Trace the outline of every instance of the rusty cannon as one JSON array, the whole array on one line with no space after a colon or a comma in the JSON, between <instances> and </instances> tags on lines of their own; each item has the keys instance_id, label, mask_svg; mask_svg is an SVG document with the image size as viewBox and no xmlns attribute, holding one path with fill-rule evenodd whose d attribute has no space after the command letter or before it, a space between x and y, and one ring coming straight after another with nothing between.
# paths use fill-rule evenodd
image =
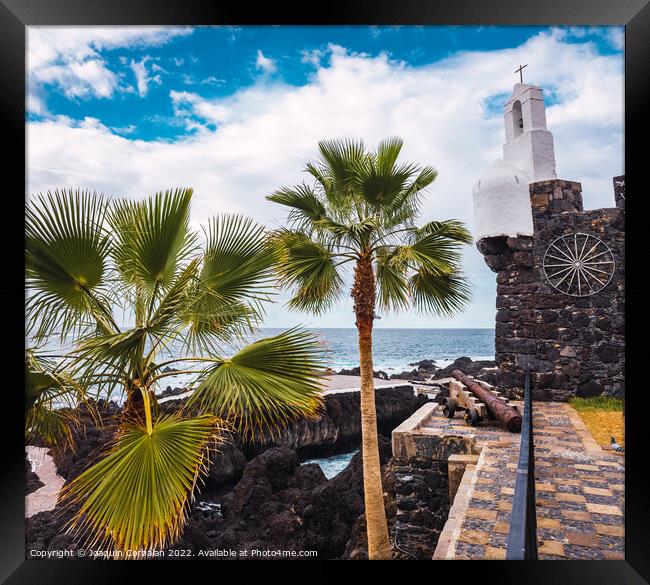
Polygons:
<instances>
[{"instance_id":1,"label":"rusty cannon","mask_svg":"<svg viewBox=\"0 0 650 585\"><path fill-rule=\"evenodd\" d=\"M486 385L482 385L458 370L453 370L451 375L463 385L456 389L454 383L450 384L450 396L445 407L448 418L453 417L457 407L464 408L466 412L466 420L474 427L484 415L486 409L493 418L498 420L505 429L511 432L520 432L522 423L522 417L520 413Z\"/></svg>"}]
</instances>

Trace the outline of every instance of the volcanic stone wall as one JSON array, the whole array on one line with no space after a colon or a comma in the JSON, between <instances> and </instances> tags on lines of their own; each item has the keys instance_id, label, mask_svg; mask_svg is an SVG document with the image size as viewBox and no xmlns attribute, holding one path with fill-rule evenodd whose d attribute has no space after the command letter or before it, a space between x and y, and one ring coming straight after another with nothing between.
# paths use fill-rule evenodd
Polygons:
<instances>
[{"instance_id":1,"label":"volcanic stone wall","mask_svg":"<svg viewBox=\"0 0 650 585\"><path fill-rule=\"evenodd\" d=\"M414 425L414 432L399 432L400 426L393 434L393 451L395 479L396 505L395 541L400 550L419 559L431 559L449 514L450 505L448 460L451 455L466 455L473 452L475 441L473 437L451 436L442 436L418 431L418 425ZM418 412L428 416L431 411L425 407Z\"/></svg>"},{"instance_id":2,"label":"volcanic stone wall","mask_svg":"<svg viewBox=\"0 0 650 585\"><path fill-rule=\"evenodd\" d=\"M440 535L448 516L450 504L448 494L448 461L437 461L421 457L413 457L406 461L397 461L395 468L396 490L396 502L397 506L395 531L396 543L403 551L420 559L431 559Z\"/></svg>"},{"instance_id":3,"label":"volcanic stone wall","mask_svg":"<svg viewBox=\"0 0 650 585\"><path fill-rule=\"evenodd\" d=\"M615 177L614 181L617 207L583 211L581 183L559 180L540 181L529 185L535 235L531 237L504 238L484 238L477 244L489 267L497 273L496 358L498 369L497 385L512 397L523 389L526 367L530 367L534 400L566 400L574 395L589 396L603 394L624 397L624 214L625 184L624 177ZM546 280L542 267L544 253L551 242L560 235L585 232L599 238L610 247L615 260L615 272L609 284L601 291L591 296L575 297L556 291Z\"/></svg>"}]
</instances>

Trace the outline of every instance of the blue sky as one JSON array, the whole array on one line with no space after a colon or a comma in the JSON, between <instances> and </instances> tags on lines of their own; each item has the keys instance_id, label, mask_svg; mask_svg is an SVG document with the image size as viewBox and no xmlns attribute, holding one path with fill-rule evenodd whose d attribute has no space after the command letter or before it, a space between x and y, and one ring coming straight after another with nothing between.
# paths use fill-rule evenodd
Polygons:
<instances>
[{"instance_id":1,"label":"blue sky","mask_svg":"<svg viewBox=\"0 0 650 585\"><path fill-rule=\"evenodd\" d=\"M440 174L423 207L423 220L455 217L472 227L471 185L500 153L503 137L501 108L517 78L514 71L520 63L528 63L523 79L544 88L549 128L555 135L558 177L582 181L587 208L612 205L611 176L623 173L623 28L457 27L247 27L239 27L31 27L28 32L28 181L30 194L68 185L137 198L155 191L179 185L195 187L193 219L196 225L218 212L243 212L271 227L282 224L284 212L263 198L276 187L300 181L302 165L313 157L318 139L339 136L363 137L370 145L387 136L398 134L405 140L405 155L415 162L434 165ZM380 326L485 327L493 326L495 279L473 247L465 253L465 268L474 283L474 301L467 312L448 321L414 315L386 316ZM283 326L301 322L321 326L353 326L348 300L323 319L286 312L281 300L268 311L267 326Z\"/></svg>"}]
</instances>

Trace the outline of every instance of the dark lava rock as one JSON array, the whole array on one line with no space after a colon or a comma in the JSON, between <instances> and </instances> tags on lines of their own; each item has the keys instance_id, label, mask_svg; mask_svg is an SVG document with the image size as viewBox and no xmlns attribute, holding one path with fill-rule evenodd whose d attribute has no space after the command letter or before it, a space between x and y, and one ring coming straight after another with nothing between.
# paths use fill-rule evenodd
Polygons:
<instances>
[{"instance_id":1,"label":"dark lava rock","mask_svg":"<svg viewBox=\"0 0 650 585\"><path fill-rule=\"evenodd\" d=\"M613 363L618 361L621 353L621 349L616 346L608 343L603 343L596 348L596 353L601 360L605 363Z\"/></svg>"},{"instance_id":2,"label":"dark lava rock","mask_svg":"<svg viewBox=\"0 0 650 585\"><path fill-rule=\"evenodd\" d=\"M81 547L78 541L72 536L64 532L65 525L72 516L74 512L73 508L65 510L59 505L54 510L50 511L41 512L29 518L25 518L25 536L26 554L28 559L30 550L48 551L67 550L76 550Z\"/></svg>"},{"instance_id":3,"label":"dark lava rock","mask_svg":"<svg viewBox=\"0 0 650 585\"><path fill-rule=\"evenodd\" d=\"M361 453L355 454L347 468L328 482L319 466L315 464L301 465L295 451L282 448L271 448L248 463L241 480L221 501L222 519L206 521L193 511L181 541L175 547L193 549L204 548L236 550L240 559L242 551L249 551L245 558L253 558L253 550L272 551L291 550L295 551L316 550L318 559L332 559L341 557L345 550L353 527L363 512L363 478ZM383 464L390 458L391 447L388 439L380 437L380 456Z\"/></svg>"},{"instance_id":4,"label":"dark lava rock","mask_svg":"<svg viewBox=\"0 0 650 585\"><path fill-rule=\"evenodd\" d=\"M35 491L44 485L44 483L40 481L37 474L32 471L32 466L25 453L25 495L26 495Z\"/></svg>"},{"instance_id":5,"label":"dark lava rock","mask_svg":"<svg viewBox=\"0 0 650 585\"><path fill-rule=\"evenodd\" d=\"M359 366L349 369L342 369L337 372L338 376L339 375L360 376L360 367ZM383 371L373 371L373 377L378 379L387 380L389 379L388 374Z\"/></svg>"},{"instance_id":6,"label":"dark lava rock","mask_svg":"<svg viewBox=\"0 0 650 585\"><path fill-rule=\"evenodd\" d=\"M325 456L353 450L359 444L361 436L360 405L360 392L345 392L325 395L325 412L319 420L300 420L290 424L279 437L272 440L259 439L250 443L243 443L236 435L222 446L214 456L212 465L205 481L204 491L210 493L222 493L224 489L232 487L241 478L246 462L271 447L282 447L296 450L302 458ZM74 434L76 448L62 452L53 452L54 459L61 476L70 481L96 461L112 444L119 420L120 408L112 402L107 405L101 404L102 422L100 426L85 410L81 414L82 425ZM399 386L391 388L376 388L376 406L379 432L389 436L393 429L405 420L427 401L425 396L415 396L410 386ZM160 413L175 413L184 406L185 400L173 400L160 405Z\"/></svg>"},{"instance_id":7,"label":"dark lava rock","mask_svg":"<svg viewBox=\"0 0 650 585\"><path fill-rule=\"evenodd\" d=\"M325 456L350 451L357 447L361 439L360 392L331 393L325 396L325 411L320 420L313 421L301 420L291 424L285 429L280 437L271 441L261 442L240 446L249 460L271 446L287 448L296 450L302 458ZM388 436L400 424L415 412L427 400L425 396L416 396L411 386L404 385L390 388L375 388L375 400L379 433Z\"/></svg>"},{"instance_id":8,"label":"dark lava rock","mask_svg":"<svg viewBox=\"0 0 650 585\"><path fill-rule=\"evenodd\" d=\"M155 395L158 399L167 397L172 396L176 396L187 392L187 388L179 387L172 388L171 386L167 386L165 390L159 394Z\"/></svg>"},{"instance_id":9,"label":"dark lava rock","mask_svg":"<svg viewBox=\"0 0 650 585\"><path fill-rule=\"evenodd\" d=\"M325 414L317 421L301 421L291 424L274 443L241 444L235 436L232 443L224 444L215 456L208 475L192 509L181 541L176 548L211 549L233 547L319 551L319 558L336 558L343 554L353 525L363 511L363 485L360 454L356 454L347 469L328 482L318 464L300 465L299 455L304 458L350 451L358 446L361 438L359 391L325 395ZM82 426L75 434L76 450L52 453L60 474L69 481L95 462L112 445L121 409L112 403L97 406L102 414L102 425L97 427L90 413L81 412ZM415 396L410 385L375 390L379 432L387 435L427 401L425 396ZM26 521L28 549L50 550L80 547L72 537L62 533L63 524L72 512L57 510L50 512L42 512ZM198 507L200 501L222 503L220 515ZM161 412L177 410L184 401L179 400L161 404ZM390 442L386 439L381 442L382 462L390 458ZM232 491L223 496L234 485Z\"/></svg>"},{"instance_id":10,"label":"dark lava rock","mask_svg":"<svg viewBox=\"0 0 650 585\"><path fill-rule=\"evenodd\" d=\"M479 375L484 368L491 368L495 367L495 361L491 360L480 360L474 361L468 357L464 356L456 359L453 363L446 367L436 371L433 377L436 379L450 377L453 370L457 369L461 371L466 375L474 377Z\"/></svg>"},{"instance_id":11,"label":"dark lava rock","mask_svg":"<svg viewBox=\"0 0 650 585\"><path fill-rule=\"evenodd\" d=\"M338 371L337 374L340 375L360 376L360 367L358 366L353 368L347 369L344 368Z\"/></svg>"},{"instance_id":12,"label":"dark lava rock","mask_svg":"<svg viewBox=\"0 0 650 585\"><path fill-rule=\"evenodd\" d=\"M423 372L427 372L432 373L437 369L438 369L434 360L425 359L418 362L409 363L408 366L417 366L417 369Z\"/></svg>"},{"instance_id":13,"label":"dark lava rock","mask_svg":"<svg viewBox=\"0 0 650 585\"><path fill-rule=\"evenodd\" d=\"M427 380L431 375L427 373L416 369L409 371L404 371L400 373L391 375L389 379L397 379L408 380L423 381Z\"/></svg>"},{"instance_id":14,"label":"dark lava rock","mask_svg":"<svg viewBox=\"0 0 650 585\"><path fill-rule=\"evenodd\" d=\"M597 382L592 380L581 384L577 387L576 396L585 398L590 397L601 395L604 391L603 386Z\"/></svg>"},{"instance_id":15,"label":"dark lava rock","mask_svg":"<svg viewBox=\"0 0 650 585\"><path fill-rule=\"evenodd\" d=\"M229 441L219 446L218 452L214 456L207 476L205 480L205 490L209 492L214 492L219 493L226 487L231 487L234 483L240 479L247 463L246 458L237 443Z\"/></svg>"},{"instance_id":16,"label":"dark lava rock","mask_svg":"<svg viewBox=\"0 0 650 585\"><path fill-rule=\"evenodd\" d=\"M120 408L116 403L99 400L96 405L100 420L99 422L84 405L77 410L81 425L73 431L74 448L63 451L57 450L51 451L59 474L69 482L98 460L112 445L119 421Z\"/></svg>"}]
</instances>

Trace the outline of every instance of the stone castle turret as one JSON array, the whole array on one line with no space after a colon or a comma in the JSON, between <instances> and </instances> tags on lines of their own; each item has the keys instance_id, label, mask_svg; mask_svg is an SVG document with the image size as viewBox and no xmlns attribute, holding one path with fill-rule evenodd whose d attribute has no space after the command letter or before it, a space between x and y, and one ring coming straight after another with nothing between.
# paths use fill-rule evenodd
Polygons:
<instances>
[{"instance_id":1,"label":"stone castle turret","mask_svg":"<svg viewBox=\"0 0 650 585\"><path fill-rule=\"evenodd\" d=\"M502 160L496 161L476 183L473 189L475 236L478 248L490 268L497 273L496 355L499 387L513 393L522 389L526 368L531 370L535 399L565 400L575 394L584 396L604 393L624 396L624 217L625 177L615 177L616 207L584 211L581 183L557 179L553 137L547 127L542 89L519 82L504 107L505 141Z\"/></svg>"}]
</instances>

